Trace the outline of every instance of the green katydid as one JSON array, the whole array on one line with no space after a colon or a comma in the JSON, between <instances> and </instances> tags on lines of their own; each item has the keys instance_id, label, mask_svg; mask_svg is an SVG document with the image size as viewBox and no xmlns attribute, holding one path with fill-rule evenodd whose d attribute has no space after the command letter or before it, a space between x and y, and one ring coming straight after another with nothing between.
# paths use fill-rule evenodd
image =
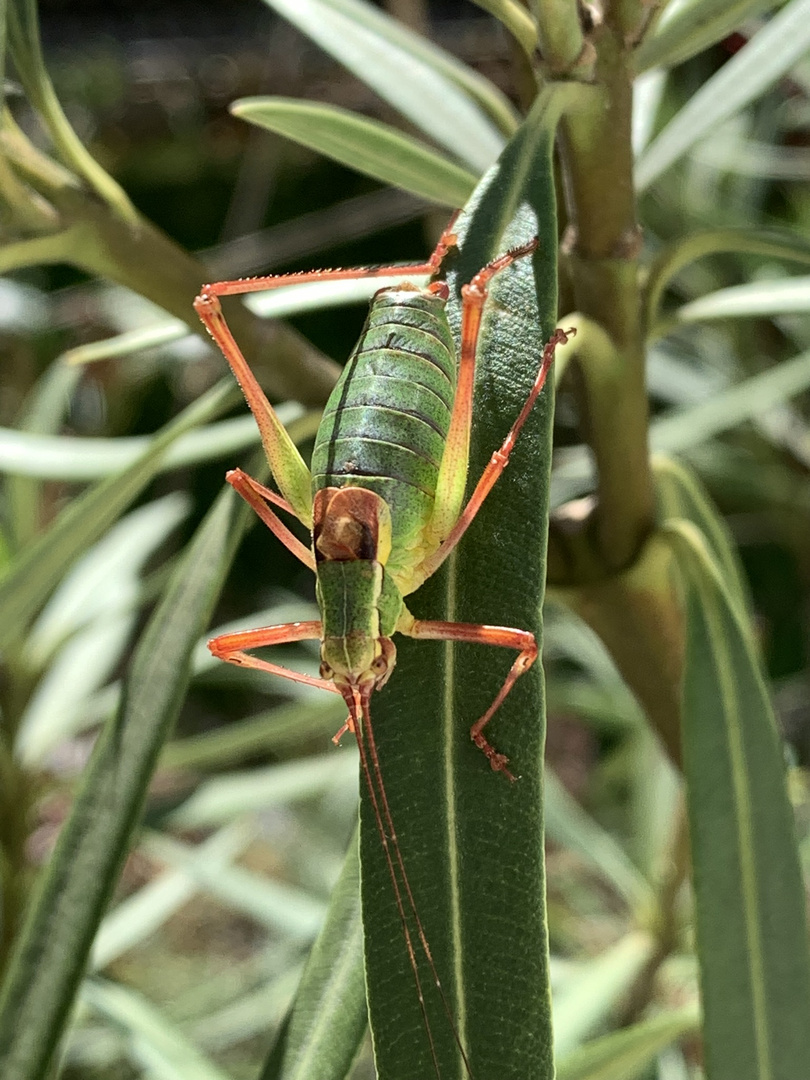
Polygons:
<instances>
[{"instance_id":1,"label":"green katydid","mask_svg":"<svg viewBox=\"0 0 810 1080\"><path fill-rule=\"evenodd\" d=\"M403 601L440 567L460 540L507 463L515 441L545 383L556 349L573 331L556 330L544 348L540 368L522 410L465 503L477 341L491 278L538 247L535 239L490 261L462 289L461 341L458 357L444 310L450 290L437 276L447 253L456 244L451 222L427 262L409 266L316 271L205 284L194 306L227 360L255 417L279 495L236 468L225 477L283 544L314 572L321 619L222 635L208 643L217 657L341 694L350 714L334 741L347 731L354 733L390 876L437 1078L439 1069L425 1007L408 911L451 1026L453 1022L420 920L397 839L380 768L370 713L370 697L389 679L396 660L395 632L422 639L490 644L519 652L491 706L470 728L470 736L494 769L513 781L506 757L494 748L485 734L486 726L516 682L538 657L532 633L508 627L416 619ZM395 275L432 278L425 289L408 283L381 289L374 296L362 335L326 405L309 469L267 400L225 322L218 297L307 282ZM248 650L306 639L321 641L321 678L289 670L249 654ZM301 543L270 506L290 512L312 532L312 550ZM467 1074L473 1076L462 1044L455 1035Z\"/></svg>"}]
</instances>

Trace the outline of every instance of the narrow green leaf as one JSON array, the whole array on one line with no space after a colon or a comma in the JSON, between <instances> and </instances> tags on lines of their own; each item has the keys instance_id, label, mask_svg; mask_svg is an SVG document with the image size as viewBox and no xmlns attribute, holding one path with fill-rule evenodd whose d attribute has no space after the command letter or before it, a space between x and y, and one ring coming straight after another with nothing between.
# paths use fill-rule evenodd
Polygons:
<instances>
[{"instance_id":1,"label":"narrow green leaf","mask_svg":"<svg viewBox=\"0 0 810 1080\"><path fill-rule=\"evenodd\" d=\"M359 3L354 0L324 0L330 8L347 16L367 33L377 37L385 44L426 66L464 90L491 118L500 132L509 138L519 126L521 118L507 96L488 79L444 49L406 27L402 23L367 3Z\"/></svg>"},{"instance_id":2,"label":"narrow green leaf","mask_svg":"<svg viewBox=\"0 0 810 1080\"><path fill-rule=\"evenodd\" d=\"M658 69L644 73L633 81L632 133L632 146L634 157L637 158L650 141L654 131L659 110L667 83L667 72Z\"/></svg>"},{"instance_id":3,"label":"narrow green leaf","mask_svg":"<svg viewBox=\"0 0 810 1080\"><path fill-rule=\"evenodd\" d=\"M700 532L691 523L670 521L664 528L683 575L687 599L687 627L683 685L683 754L688 797L695 894L697 946L701 974L706 1072L714 1080L791 1080L805 1074L810 1057L810 966L804 890L799 868L792 812L785 785L785 762L775 722L748 629L741 624L738 609L722 582Z\"/></svg>"},{"instance_id":4,"label":"narrow green leaf","mask_svg":"<svg viewBox=\"0 0 810 1080\"><path fill-rule=\"evenodd\" d=\"M71 502L47 531L15 560L0 583L0 647L18 639L49 593L75 559L113 523L153 477L171 443L185 432L217 415L235 400L234 387L224 380L191 405L156 436L147 450L125 472L110 476Z\"/></svg>"},{"instance_id":5,"label":"narrow green leaf","mask_svg":"<svg viewBox=\"0 0 810 1080\"><path fill-rule=\"evenodd\" d=\"M38 112L58 152L66 164L88 183L109 206L126 221L134 225L138 220L136 212L125 192L89 153L71 125L58 100L46 66L41 46L37 0L9 0L2 13L8 20L8 46L18 75L24 86L28 99Z\"/></svg>"},{"instance_id":6,"label":"narrow green leaf","mask_svg":"<svg viewBox=\"0 0 810 1080\"><path fill-rule=\"evenodd\" d=\"M72 394L79 380L79 373L68 369L57 361L51 365L35 384L17 425L22 431L32 434L50 434L60 429ZM7 505L7 513L16 551L20 550L33 541L40 530L40 485L20 476L15 476L7 481L4 492Z\"/></svg>"},{"instance_id":7,"label":"narrow green leaf","mask_svg":"<svg viewBox=\"0 0 810 1080\"><path fill-rule=\"evenodd\" d=\"M232 104L231 112L238 117L295 141L362 173L436 203L453 208L463 205L475 187L476 175L455 164L427 145L387 125L335 106L278 97L256 97L242 99Z\"/></svg>"},{"instance_id":8,"label":"narrow green leaf","mask_svg":"<svg viewBox=\"0 0 810 1080\"><path fill-rule=\"evenodd\" d=\"M13 474L77 482L102 478L136 465L162 435L112 438L84 438L69 436L31 436L26 433L0 428L0 470ZM153 474L161 474L183 466L215 460L258 443L255 421L248 415L201 427L176 438L157 462L153 463ZM297 438L303 440L311 436L317 428L321 413L314 412L301 415L301 407L294 403L283 403L276 410Z\"/></svg>"},{"instance_id":9,"label":"narrow green leaf","mask_svg":"<svg viewBox=\"0 0 810 1080\"><path fill-rule=\"evenodd\" d=\"M187 873L180 870L167 870L149 879L147 884L128 896L106 915L94 939L90 961L90 970L101 970L154 933L199 891L199 886ZM255 838L256 830L240 820L214 833L201 843L195 852L195 857L206 864L211 873L229 864L245 850Z\"/></svg>"},{"instance_id":10,"label":"narrow green leaf","mask_svg":"<svg viewBox=\"0 0 810 1080\"><path fill-rule=\"evenodd\" d=\"M224 905L275 931L310 941L321 927L325 911L323 902L301 889L263 877L241 866L212 865L210 861L201 859L194 848L166 835L146 832L139 845L149 856L165 862L171 866L181 868L205 891L219 899Z\"/></svg>"},{"instance_id":11,"label":"narrow green leaf","mask_svg":"<svg viewBox=\"0 0 810 1080\"><path fill-rule=\"evenodd\" d=\"M702 138L706 137L721 123L741 110L765 92L799 60L810 47L810 0L791 0L737 53L691 97L674 118L641 155L636 168L636 184L639 191L643 191Z\"/></svg>"},{"instance_id":12,"label":"narrow green leaf","mask_svg":"<svg viewBox=\"0 0 810 1080\"><path fill-rule=\"evenodd\" d=\"M192 341L195 336L190 331L187 323L179 319L163 319L155 324L128 331L100 341L92 342L67 350L61 357L62 362L69 366L82 366L102 360L130 355L137 351L155 348L187 338Z\"/></svg>"},{"instance_id":13,"label":"narrow green leaf","mask_svg":"<svg viewBox=\"0 0 810 1080\"><path fill-rule=\"evenodd\" d=\"M810 276L763 281L755 281L718 290L681 306L674 315L680 323L691 323L716 319L764 317L792 313L802 313L810 311Z\"/></svg>"},{"instance_id":14,"label":"narrow green leaf","mask_svg":"<svg viewBox=\"0 0 810 1080\"><path fill-rule=\"evenodd\" d=\"M778 5L781 0L693 0L679 6L671 18L663 17L655 33L646 36L633 54L633 67L639 73L656 66L671 67L683 62L699 52L722 40L743 24L745 20L770 10Z\"/></svg>"},{"instance_id":15,"label":"narrow green leaf","mask_svg":"<svg viewBox=\"0 0 810 1080\"><path fill-rule=\"evenodd\" d=\"M632 696L618 672L615 663L603 641L591 627L562 602L554 597L553 591L547 598L545 608L545 625L547 640L546 650L549 660L562 657L582 670L597 684L616 694L625 694L625 716L632 716Z\"/></svg>"},{"instance_id":16,"label":"narrow green leaf","mask_svg":"<svg viewBox=\"0 0 810 1080\"><path fill-rule=\"evenodd\" d=\"M717 138L703 142L694 150L694 160L701 164L725 172L731 172L743 176L767 179L804 182L810 174L810 151L807 147L779 146L774 143L743 138L736 132L730 130L727 137L721 132Z\"/></svg>"},{"instance_id":17,"label":"narrow green leaf","mask_svg":"<svg viewBox=\"0 0 810 1080\"><path fill-rule=\"evenodd\" d=\"M656 944L651 934L634 930L597 957L581 965L577 975L566 981L563 990L555 994L554 1007L554 1034L556 1053L561 1057L572 1052L595 1030L604 1026L628 992L652 957Z\"/></svg>"},{"instance_id":18,"label":"narrow green leaf","mask_svg":"<svg viewBox=\"0 0 810 1080\"><path fill-rule=\"evenodd\" d=\"M363 962L363 941L361 920L358 841L356 834L350 843L343 869L333 892L325 923L311 951L290 1013L262 1071L261 1080L345 1080L363 1039L367 1024Z\"/></svg>"},{"instance_id":19,"label":"narrow green leaf","mask_svg":"<svg viewBox=\"0 0 810 1080\"><path fill-rule=\"evenodd\" d=\"M549 711L571 713L580 717L597 732L626 732L637 728L644 720L637 704L626 688L616 691L606 687L598 687L582 678L570 677L555 678L549 674L547 684ZM550 811L547 807L547 829L550 836L552 828Z\"/></svg>"},{"instance_id":20,"label":"narrow green leaf","mask_svg":"<svg viewBox=\"0 0 810 1080\"><path fill-rule=\"evenodd\" d=\"M446 1015L418 944L417 951L431 1032L442 1076L465 1077L453 1028L465 1048L476 1080L523 1076L546 1080L553 1076L542 833L543 684L539 664L522 677L488 729L491 739L509 756L520 779L512 785L493 773L469 739L469 728L493 700L515 655L491 648L397 639L397 670L373 703L373 720L390 807L413 892L453 1019ZM447 308L455 335L459 329L459 288L491 258L537 234L541 244L534 258L520 261L495 279L479 344L470 481L476 480L517 416L535 376L542 345L555 328L556 280L554 253L557 249L551 150L560 97L545 94L457 223L461 249L448 260L451 299ZM498 482L453 557L408 602L417 617L513 626L541 633L540 614L544 581L552 399L547 389L533 411L504 477ZM434 1076L426 1033L370 801L362 787L361 863L368 995L377 1069L388 1080Z\"/></svg>"},{"instance_id":21,"label":"narrow green leaf","mask_svg":"<svg viewBox=\"0 0 810 1080\"><path fill-rule=\"evenodd\" d=\"M693 261L711 254L734 253L753 255L810 265L810 242L803 237L788 231L757 229L714 229L691 234L664 248L656 257L649 270L644 293L645 318L648 330L655 326L663 293L678 272Z\"/></svg>"},{"instance_id":22,"label":"narrow green leaf","mask_svg":"<svg viewBox=\"0 0 810 1080\"><path fill-rule=\"evenodd\" d=\"M379 287L393 287L406 281L419 285L427 283L428 278L421 279L417 276L397 274L395 267L390 274L380 274L370 278L340 281L314 281L298 285L286 286L267 292L254 294L249 300L248 306L258 315L265 318L278 318L313 310L318 310L369 301Z\"/></svg>"},{"instance_id":23,"label":"narrow green leaf","mask_svg":"<svg viewBox=\"0 0 810 1080\"><path fill-rule=\"evenodd\" d=\"M491 165L503 147L503 139L469 94L469 80L463 85L448 76L447 63L435 63L441 52L361 0L264 0L275 10L351 71L427 135L478 174ZM456 60L453 69L461 67Z\"/></svg>"},{"instance_id":24,"label":"narrow green leaf","mask_svg":"<svg viewBox=\"0 0 810 1080\"><path fill-rule=\"evenodd\" d=\"M245 813L291 801L313 798L336 784L356 784L357 755L347 748L293 762L242 772L235 772L207 781L171 816L172 822L181 828L196 828L220 824Z\"/></svg>"},{"instance_id":25,"label":"narrow green leaf","mask_svg":"<svg viewBox=\"0 0 810 1080\"><path fill-rule=\"evenodd\" d=\"M718 513L698 476L682 463L656 453L652 460L658 509L658 520L663 523L672 518L684 519L693 523L701 532L732 596L740 605L740 613L749 617L753 612L749 591L730 531Z\"/></svg>"},{"instance_id":26,"label":"narrow green leaf","mask_svg":"<svg viewBox=\"0 0 810 1080\"><path fill-rule=\"evenodd\" d=\"M265 318L279 318L308 311L366 302L381 285L393 285L402 281L416 279L392 273L390 277L381 274L378 278L337 281L317 281L246 295L244 304L255 314ZM199 340L181 320L162 320L141 329L131 331L69 350L62 354L61 362L66 365L85 365L107 359L128 355L138 350L181 341L195 342ZM4 444L0 437L0 453ZM20 468L24 468L25 462L20 460Z\"/></svg>"},{"instance_id":27,"label":"narrow green leaf","mask_svg":"<svg viewBox=\"0 0 810 1080\"><path fill-rule=\"evenodd\" d=\"M32 667L45 666L52 655L71 635L103 614L129 608L133 603L140 578L147 563L190 511L190 498L182 492L173 492L134 510L119 521L80 559L59 584L32 628L26 643L27 656Z\"/></svg>"},{"instance_id":28,"label":"narrow green leaf","mask_svg":"<svg viewBox=\"0 0 810 1080\"><path fill-rule=\"evenodd\" d=\"M47 753L82 726L89 699L101 689L122 661L134 627L140 599L140 575L144 565L188 512L188 501L178 492L133 511L80 561L46 607L26 641L26 656L31 670L44 669L20 719L15 738L15 757L29 768L42 761Z\"/></svg>"},{"instance_id":29,"label":"narrow green leaf","mask_svg":"<svg viewBox=\"0 0 810 1080\"><path fill-rule=\"evenodd\" d=\"M635 1080L653 1061L657 1054L682 1036L696 1032L699 1027L699 1013L696 1005L688 1005L679 1010L660 1014L584 1045L572 1053L561 1058L557 1064L557 1080Z\"/></svg>"},{"instance_id":30,"label":"narrow green leaf","mask_svg":"<svg viewBox=\"0 0 810 1080\"><path fill-rule=\"evenodd\" d=\"M691 447L760 415L769 408L779 405L810 387L810 350L737 384L692 407L674 412L658 420L651 426L650 443L654 450L665 453L675 453Z\"/></svg>"},{"instance_id":31,"label":"narrow green leaf","mask_svg":"<svg viewBox=\"0 0 810 1080\"><path fill-rule=\"evenodd\" d=\"M281 753L303 745L315 737L333 735L345 717L345 704L337 695L323 695L315 701L309 700L283 705L240 722L232 723L203 734L187 737L168 744L161 756L161 765L166 768L182 769L221 768L237 763L257 753Z\"/></svg>"},{"instance_id":32,"label":"narrow green leaf","mask_svg":"<svg viewBox=\"0 0 810 1080\"><path fill-rule=\"evenodd\" d=\"M652 902L652 891L649 884L614 838L602 828L571 796L552 771L547 769L545 775L545 808L546 830L550 839L580 856L603 876L634 911Z\"/></svg>"},{"instance_id":33,"label":"narrow green leaf","mask_svg":"<svg viewBox=\"0 0 810 1080\"><path fill-rule=\"evenodd\" d=\"M96 978L86 981L81 992L82 1001L125 1030L130 1037L130 1056L135 1064L147 1067L150 1074L162 1080L228 1080L228 1074L216 1066L157 1008L136 992L106 980Z\"/></svg>"},{"instance_id":34,"label":"narrow green leaf","mask_svg":"<svg viewBox=\"0 0 810 1080\"><path fill-rule=\"evenodd\" d=\"M187 685L191 653L206 624L248 514L229 488L219 497L199 529L140 640L130 669L119 713L105 729L97 743L84 780L29 909L0 994L0 1072L5 1080L43 1080L60 1038L89 955L93 937L106 908L142 804L159 750L179 711Z\"/></svg>"}]
</instances>

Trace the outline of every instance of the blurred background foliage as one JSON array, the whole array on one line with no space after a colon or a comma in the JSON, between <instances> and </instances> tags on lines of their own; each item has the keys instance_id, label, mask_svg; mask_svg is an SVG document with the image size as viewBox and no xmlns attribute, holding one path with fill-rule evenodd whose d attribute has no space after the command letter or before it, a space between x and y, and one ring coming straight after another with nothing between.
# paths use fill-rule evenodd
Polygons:
<instances>
[{"instance_id":1,"label":"blurred background foliage","mask_svg":"<svg viewBox=\"0 0 810 1080\"><path fill-rule=\"evenodd\" d=\"M288 1007L355 825L357 777L355 752L330 748L343 708L290 684L281 686L211 660L202 646L195 651L192 688L150 788L143 832L127 861L63 1052L65 1078L255 1077ZM201 258L212 278L298 268L411 261L430 250L447 213L229 115L232 100L255 94L280 94L336 104L390 123L392 108L258 0L127 5L42 1L40 11L45 56L59 100L78 135L143 215ZM782 393L745 381L810 348L810 282L776 259L728 252L681 267L664 295L647 367L655 448L679 451L696 469L725 517L744 565L776 707L792 763L790 783L806 873L810 873L810 415L807 371ZM672 950L664 964L650 965L650 942L633 929L632 915L671 869L680 796L676 776L598 638L560 606L548 604L545 659L549 690L548 876L558 1056L643 1014L650 1002L686 1009L669 1037L694 1030L695 977L685 896L673 903ZM4 475L2 559L32 543L87 480L105 476L125 439L152 434L210 391L223 376L223 359L197 335L174 332L141 296L60 263L28 267L0 280L0 467ZM16 863L4 917L21 908L35 870L47 860L101 721L114 709L130 650L185 545L222 489L225 468L242 462L256 440L249 427L222 424L204 445L146 481L133 509L82 554L31 626L22 651L8 653L2 702L24 770L2 792L5 863ZM810 59L803 57L772 87L644 187L639 208L649 260L670 241L704 227L787 227L806 239L810 228ZM258 527L246 531L214 616L216 629L306 617L314 601L311 575ZM517 47L497 20L471 3L388 0L386 10L442 45L518 101L521 93ZM739 29L664 74L652 69L639 82L636 137L639 150L758 29L758 12L753 5ZM364 318L363 305L294 315L291 321L317 349L339 362L347 356ZM557 410L559 502L576 488L583 458L573 399L563 380ZM699 1053L688 1037L678 1045L653 1048L639 1066L618 1075L680 1080L699 1075ZM157 335L156 344L75 367L99 341L131 333ZM11 81L7 103L36 146L43 141L30 107ZM305 445L313 429L301 406L287 405L284 415ZM212 406L211 416L244 413L234 397ZM298 667L318 663L303 645L287 651ZM56 433L114 444L53 444ZM373 1074L367 1050L354 1068L357 1079Z\"/></svg>"}]
</instances>

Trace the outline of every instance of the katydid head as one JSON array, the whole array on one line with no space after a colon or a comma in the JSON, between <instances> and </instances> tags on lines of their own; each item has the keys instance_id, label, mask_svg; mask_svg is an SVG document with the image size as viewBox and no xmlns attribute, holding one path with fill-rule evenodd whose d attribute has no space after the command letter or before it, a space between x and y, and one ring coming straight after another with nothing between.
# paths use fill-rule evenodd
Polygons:
<instances>
[{"instance_id":1,"label":"katydid head","mask_svg":"<svg viewBox=\"0 0 810 1080\"><path fill-rule=\"evenodd\" d=\"M396 660L396 649L391 637L402 606L402 598L392 580L385 572L385 564L391 549L391 525L390 512L384 500L373 491L355 486L324 488L315 493L313 509L313 544L316 562L317 596L322 618L321 677L334 683L351 706L355 689L366 694L383 686L390 676Z\"/></svg>"}]
</instances>

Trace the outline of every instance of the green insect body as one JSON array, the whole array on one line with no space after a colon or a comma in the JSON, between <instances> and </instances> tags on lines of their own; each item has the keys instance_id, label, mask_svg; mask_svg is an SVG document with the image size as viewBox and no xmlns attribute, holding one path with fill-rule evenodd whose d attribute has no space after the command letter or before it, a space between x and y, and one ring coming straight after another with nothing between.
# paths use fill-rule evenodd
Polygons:
<instances>
[{"instance_id":1,"label":"green insect body","mask_svg":"<svg viewBox=\"0 0 810 1080\"><path fill-rule=\"evenodd\" d=\"M445 313L443 296L415 289L383 289L373 300L363 333L327 403L312 455L312 479L315 502L314 538L318 601L323 623L322 675L327 678L383 681L395 661L395 648L390 639L401 618L412 623L401 598L419 587L425 575L419 571L426 557L437 549L441 539L431 525L439 474L450 424L456 381L455 347ZM362 488L378 498L340 499L323 504L318 492ZM349 534L342 544L335 542L334 528L327 543L323 535L323 518L329 514L335 527Z\"/></svg>"}]
</instances>

